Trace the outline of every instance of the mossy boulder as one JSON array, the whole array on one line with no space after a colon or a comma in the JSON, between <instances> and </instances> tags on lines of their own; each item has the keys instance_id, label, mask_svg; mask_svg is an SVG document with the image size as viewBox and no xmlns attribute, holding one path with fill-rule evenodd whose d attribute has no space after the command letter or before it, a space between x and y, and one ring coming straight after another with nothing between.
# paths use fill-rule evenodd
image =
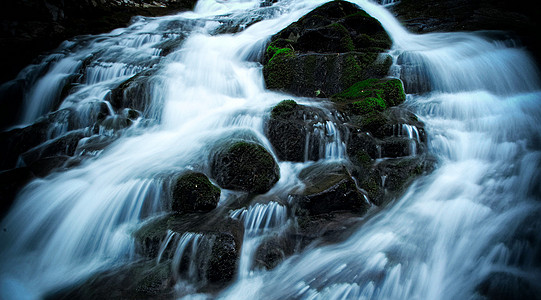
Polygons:
<instances>
[{"instance_id":1,"label":"mossy boulder","mask_svg":"<svg viewBox=\"0 0 541 300\"><path fill-rule=\"evenodd\" d=\"M354 180L353 180L346 167L339 164L316 164L302 171L299 177L305 182L306 186L302 194L295 195L296 203L298 207L297 214L317 215L330 213L336 211L345 211L363 214L369 207L362 192L358 190Z\"/></svg>"},{"instance_id":2,"label":"mossy boulder","mask_svg":"<svg viewBox=\"0 0 541 300\"><path fill-rule=\"evenodd\" d=\"M256 268L264 268L268 270L274 269L278 265L287 257L293 254L295 249L295 242L293 238L287 235L280 235L276 234L278 235L273 235L266 238L264 240L258 247L255 253L254 264Z\"/></svg>"},{"instance_id":3,"label":"mossy boulder","mask_svg":"<svg viewBox=\"0 0 541 300\"><path fill-rule=\"evenodd\" d=\"M151 90L154 83L153 80L157 80L157 78L152 76L156 74L157 68L150 68L131 77L112 90L108 97L111 104L117 111L127 108L133 109L142 112L144 116L156 117L152 115L158 112L150 111L153 98L151 95Z\"/></svg>"},{"instance_id":4,"label":"mossy boulder","mask_svg":"<svg viewBox=\"0 0 541 300\"><path fill-rule=\"evenodd\" d=\"M184 212L205 212L216 208L220 197L220 189L212 184L205 174L193 172L185 174L178 177L174 180L172 192L172 210L177 213Z\"/></svg>"},{"instance_id":5,"label":"mossy boulder","mask_svg":"<svg viewBox=\"0 0 541 300\"><path fill-rule=\"evenodd\" d=\"M411 184L414 179L424 174L430 173L433 169L435 165L435 159L431 156L423 153L422 155L401 157L397 158L387 159L373 166L369 174L364 174L361 178L359 185L363 187L366 191L370 200L377 205L381 205L402 194L407 187Z\"/></svg>"},{"instance_id":6,"label":"mossy boulder","mask_svg":"<svg viewBox=\"0 0 541 300\"><path fill-rule=\"evenodd\" d=\"M272 37L263 60L264 67L263 72L267 88L283 91L302 96L320 96L327 97L343 90L358 81L372 77L382 77L386 75L392 62L391 56L383 54L391 45L391 41L379 22L367 14L355 5L344 1L332 1L317 8Z\"/></svg>"},{"instance_id":7,"label":"mossy boulder","mask_svg":"<svg viewBox=\"0 0 541 300\"><path fill-rule=\"evenodd\" d=\"M318 108L298 104L292 100L284 100L276 105L271 112L270 117L265 126L265 132L277 155L280 160L300 162L307 160L316 161L323 157L325 138L332 133L326 132L325 124L328 122L337 122Z\"/></svg>"},{"instance_id":8,"label":"mossy boulder","mask_svg":"<svg viewBox=\"0 0 541 300\"><path fill-rule=\"evenodd\" d=\"M244 227L240 221L215 213L182 213L164 217L149 222L134 233L139 252L150 259L155 259L162 244L166 239L167 231L179 237L186 233L202 234L202 242L197 253L184 253L197 261L192 262L197 266L198 273L197 277L201 284L223 284L231 281L236 274L244 233ZM162 253L162 261L171 261L175 252L175 238ZM178 266L178 273L186 272L187 265L181 262ZM187 259L181 258L183 262Z\"/></svg>"},{"instance_id":9,"label":"mossy boulder","mask_svg":"<svg viewBox=\"0 0 541 300\"><path fill-rule=\"evenodd\" d=\"M280 176L278 165L271 154L265 148L258 144L253 142L237 141L239 142L228 143L214 155L211 165L211 175L222 188L244 191L255 194L259 194L266 193L278 181Z\"/></svg>"},{"instance_id":10,"label":"mossy boulder","mask_svg":"<svg viewBox=\"0 0 541 300\"><path fill-rule=\"evenodd\" d=\"M364 114L376 111L382 111L389 107L395 106L403 103L406 99L406 97L402 83L399 79L369 79L357 82L343 91L332 96L332 101L339 103L346 103L350 105L353 113L358 114Z\"/></svg>"}]
</instances>

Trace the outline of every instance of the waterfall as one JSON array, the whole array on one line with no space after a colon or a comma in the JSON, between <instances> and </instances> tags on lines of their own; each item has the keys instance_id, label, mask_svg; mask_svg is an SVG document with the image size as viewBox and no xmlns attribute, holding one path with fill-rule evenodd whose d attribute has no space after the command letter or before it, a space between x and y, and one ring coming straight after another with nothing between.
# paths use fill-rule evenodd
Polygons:
<instances>
[{"instance_id":1,"label":"waterfall","mask_svg":"<svg viewBox=\"0 0 541 300\"><path fill-rule=\"evenodd\" d=\"M81 129L90 131L89 111L100 111L108 117L121 117L111 103L111 91L142 70L150 79L143 113L148 121L133 124L104 151L99 151L73 168L31 181L19 194L14 205L1 223L0 248L0 299L36 299L104 270L136 261L133 233L144 220L167 212L166 174L189 170L208 171L214 143L242 132L272 152L272 148L264 133L264 123L272 107L286 98L329 112L327 107L318 101L265 90L260 63L254 62L271 36L327 0L279 1L270 7L260 7L260 0L199 1L193 11L159 18L137 18L129 27L65 42L39 66L32 66L20 74L32 84L20 125L28 124L56 109L70 110L77 118L76 129L58 123L50 138ZM366 221L352 236L338 244L309 248L270 270L253 270L253 257L257 247L268 236L279 233L289 220L286 205L271 200L231 211L230 216L242 221L246 229L237 279L216 298L239 299L475 299L477 286L497 271L529 282L538 291L540 270L533 262L539 245L527 244L520 236L528 222L539 229L541 164L541 105L540 76L532 58L511 41L493 41L479 33L436 33L420 35L409 34L385 8L370 1L354 0L358 5L380 21L392 39L395 74L400 74L404 65L413 65L425 74L432 90L409 95L405 104L426 124L430 150L440 162L435 172L416 181L399 199ZM162 241L157 262L163 261L164 250L174 248L173 261L176 271L188 252L195 257L199 244L213 242L200 233L169 234ZM310 139L319 138L323 161L343 161L347 159L340 133L333 121L326 121ZM302 188L297 175L315 162L306 161L300 163L280 162L281 179L264 197L285 197L291 190ZM217 34L224 16L248 21L255 15L263 19L234 34ZM414 126L397 123L399 133L416 145L421 137ZM69 83L74 87L61 104L58 96ZM189 265L187 278L198 278L196 265ZM92 135L79 144L78 153L90 153L83 148Z\"/></svg>"}]
</instances>

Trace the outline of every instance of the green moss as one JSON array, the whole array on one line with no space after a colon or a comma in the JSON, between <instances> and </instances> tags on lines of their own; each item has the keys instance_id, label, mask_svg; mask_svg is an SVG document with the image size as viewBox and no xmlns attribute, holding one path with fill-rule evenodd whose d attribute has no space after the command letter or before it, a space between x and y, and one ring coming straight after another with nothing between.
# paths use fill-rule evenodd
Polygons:
<instances>
[{"instance_id":1,"label":"green moss","mask_svg":"<svg viewBox=\"0 0 541 300\"><path fill-rule=\"evenodd\" d=\"M327 27L330 28L336 31L339 36L341 36L340 43L340 52L349 52L354 51L356 50L352 39L350 35L348 30L341 24L337 23L332 24Z\"/></svg>"},{"instance_id":2,"label":"green moss","mask_svg":"<svg viewBox=\"0 0 541 300\"><path fill-rule=\"evenodd\" d=\"M403 89L402 82L398 79L384 80L369 79L357 82L344 91L332 96L332 100L336 102L348 102L355 101L350 104L353 113L358 114L366 114L375 111L382 111L389 107L398 105L404 102L406 97Z\"/></svg>"},{"instance_id":3,"label":"green moss","mask_svg":"<svg viewBox=\"0 0 541 300\"><path fill-rule=\"evenodd\" d=\"M366 168L368 168L370 167L372 163L372 159L371 158L366 151L361 150L357 152L357 153L355 156L356 160L358 161L360 165Z\"/></svg>"},{"instance_id":4,"label":"green moss","mask_svg":"<svg viewBox=\"0 0 541 300\"><path fill-rule=\"evenodd\" d=\"M228 146L215 157L213 164L212 171L214 177L221 187L230 189L246 191L250 193L265 193L279 180L279 168L272 155L263 147L257 143L240 141Z\"/></svg>"},{"instance_id":5,"label":"green moss","mask_svg":"<svg viewBox=\"0 0 541 300\"><path fill-rule=\"evenodd\" d=\"M374 111L382 111L386 109L387 107L385 102L379 97L367 97L361 101L357 101L349 105L353 113L361 115L367 114Z\"/></svg>"},{"instance_id":6,"label":"green moss","mask_svg":"<svg viewBox=\"0 0 541 300\"><path fill-rule=\"evenodd\" d=\"M266 57L270 57L267 63L264 67L263 71L267 84L267 88L272 89L285 89L290 86L293 78L292 58L294 57L294 51L289 48L279 48L271 44L267 49L266 53Z\"/></svg>"},{"instance_id":7,"label":"green moss","mask_svg":"<svg viewBox=\"0 0 541 300\"><path fill-rule=\"evenodd\" d=\"M200 173L188 173L177 178L173 188L173 198L172 209L176 212L186 212L209 211L216 207L220 196L220 189L212 184L204 174Z\"/></svg>"},{"instance_id":8,"label":"green moss","mask_svg":"<svg viewBox=\"0 0 541 300\"><path fill-rule=\"evenodd\" d=\"M280 102L272 109L271 113L271 117L274 118L281 116L282 116L291 112L297 107L297 103L293 100L284 100Z\"/></svg>"},{"instance_id":9,"label":"green moss","mask_svg":"<svg viewBox=\"0 0 541 300\"><path fill-rule=\"evenodd\" d=\"M406 97L402 83L399 79L392 79L386 81L382 84L383 92L383 97L389 106L395 106L400 104L405 101Z\"/></svg>"},{"instance_id":10,"label":"green moss","mask_svg":"<svg viewBox=\"0 0 541 300\"><path fill-rule=\"evenodd\" d=\"M363 69L357 60L355 55L350 54L345 57L345 66L342 75L341 81L341 85L344 87L350 86L362 78L362 73Z\"/></svg>"},{"instance_id":11,"label":"green moss","mask_svg":"<svg viewBox=\"0 0 541 300\"><path fill-rule=\"evenodd\" d=\"M378 111L373 111L371 112L366 114L362 116L361 121L361 127L367 131L374 133L375 132L381 127L387 124L388 120L385 115Z\"/></svg>"}]
</instances>

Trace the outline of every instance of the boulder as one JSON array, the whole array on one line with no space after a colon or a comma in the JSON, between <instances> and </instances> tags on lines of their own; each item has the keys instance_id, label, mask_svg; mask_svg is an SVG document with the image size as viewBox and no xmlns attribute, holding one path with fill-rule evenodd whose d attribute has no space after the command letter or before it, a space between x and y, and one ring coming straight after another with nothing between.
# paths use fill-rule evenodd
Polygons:
<instances>
[{"instance_id":1,"label":"boulder","mask_svg":"<svg viewBox=\"0 0 541 300\"><path fill-rule=\"evenodd\" d=\"M151 89L153 85L152 80L156 80L156 78L151 76L156 75L157 68L150 68L131 77L112 90L109 96L109 101L114 108L119 111L125 108L128 108L142 112L146 116L153 113L147 111L152 103L153 97L151 97ZM163 45L163 47L174 47L174 45ZM168 48L164 48L164 50L169 51Z\"/></svg>"},{"instance_id":2,"label":"boulder","mask_svg":"<svg viewBox=\"0 0 541 300\"><path fill-rule=\"evenodd\" d=\"M298 207L297 214L319 215L339 211L345 211L358 213L361 215L366 212L369 207L362 192L358 190L355 182L345 167L340 165L330 165L325 164L321 165L315 165L303 170L299 176L307 186L301 195L295 195L296 201Z\"/></svg>"},{"instance_id":3,"label":"boulder","mask_svg":"<svg viewBox=\"0 0 541 300\"><path fill-rule=\"evenodd\" d=\"M204 242L200 247L201 255L185 253L195 259L195 264L199 273L198 279L203 284L222 284L232 281L236 273L244 234L244 228L241 222L218 214L210 213L182 213L168 216L149 222L135 232L134 236L138 246L139 252L145 256L152 259L157 257L161 244L165 241L168 230L179 237L185 233L196 233L202 235ZM176 245L169 245L162 254L162 261L171 261L174 255ZM177 266L179 274L185 272L189 266L182 262Z\"/></svg>"},{"instance_id":4,"label":"boulder","mask_svg":"<svg viewBox=\"0 0 541 300\"><path fill-rule=\"evenodd\" d=\"M332 121L319 109L298 104L292 100L284 100L276 105L271 111L271 115L265 127L266 134L274 149L278 158L284 161L289 161L302 162L306 160L318 161L323 154L324 140L327 135L325 126L326 122Z\"/></svg>"},{"instance_id":5,"label":"boulder","mask_svg":"<svg viewBox=\"0 0 541 300\"><path fill-rule=\"evenodd\" d=\"M67 155L65 156L73 156L77 147L79 140L80 140L88 135L85 130L78 130L76 131L72 131L63 136L57 138L49 141L24 153L21 157L26 164L29 165L38 160L42 158Z\"/></svg>"},{"instance_id":6,"label":"boulder","mask_svg":"<svg viewBox=\"0 0 541 300\"><path fill-rule=\"evenodd\" d=\"M367 14L355 5L345 1L332 1L317 8L300 19L273 36L265 54L263 74L268 89L279 90L301 96L315 96L322 95L326 97L339 92L359 81L373 77L382 77L386 75L392 62L391 56L382 53L391 47L391 41L379 22Z\"/></svg>"},{"instance_id":7,"label":"boulder","mask_svg":"<svg viewBox=\"0 0 541 300\"><path fill-rule=\"evenodd\" d=\"M185 174L178 177L174 180L172 192L172 210L177 213L184 212L205 212L216 208L220 197L220 189L212 184L204 174L194 172Z\"/></svg>"},{"instance_id":8,"label":"boulder","mask_svg":"<svg viewBox=\"0 0 541 300\"><path fill-rule=\"evenodd\" d=\"M258 247L255 253L255 257L254 266L257 268L264 268L268 270L274 269L277 265L281 263L287 257L293 254L295 249L295 245L294 241L290 236L284 235L273 235L266 238Z\"/></svg>"},{"instance_id":9,"label":"boulder","mask_svg":"<svg viewBox=\"0 0 541 300\"><path fill-rule=\"evenodd\" d=\"M137 299L171 299L175 298L173 274L170 264L166 262L158 264L154 261L143 261L134 263L96 274L83 282L48 294L43 298L51 300L56 299Z\"/></svg>"},{"instance_id":10,"label":"boulder","mask_svg":"<svg viewBox=\"0 0 541 300\"><path fill-rule=\"evenodd\" d=\"M278 165L271 154L265 148L258 144L251 142L239 141L224 145L224 147L215 154L211 163L211 175L222 188L244 191L255 194L259 194L266 193L278 180L280 175Z\"/></svg>"}]
</instances>

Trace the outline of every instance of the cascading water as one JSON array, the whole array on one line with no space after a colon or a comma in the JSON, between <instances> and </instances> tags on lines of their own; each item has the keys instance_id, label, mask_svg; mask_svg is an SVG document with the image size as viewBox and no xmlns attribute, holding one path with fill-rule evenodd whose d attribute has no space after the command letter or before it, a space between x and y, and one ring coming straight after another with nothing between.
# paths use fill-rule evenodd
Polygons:
<instances>
[{"instance_id":1,"label":"cascading water","mask_svg":"<svg viewBox=\"0 0 541 300\"><path fill-rule=\"evenodd\" d=\"M259 204L232 213L234 217L243 218L247 229L238 280L218 297L234 299L350 299L474 299L476 286L494 272L505 272L529 282L536 290L540 271L533 263L538 245L525 245L519 236L526 221L539 215L541 153L539 123L541 119L539 74L528 54L508 43L494 42L474 34L432 34L420 36L408 34L388 12L372 2L353 1L379 20L393 39L395 61L417 66L426 73L432 91L421 95L409 95L406 103L427 125L430 151L438 157L440 164L434 173L417 181L402 198L372 218L347 240L339 244L308 250L284 262L273 270L252 272L250 256L261 238L286 224L285 207L275 202ZM288 97L325 110L324 105L265 90L260 65L251 61L260 55L268 37L326 1L281 1L269 8L259 8L260 1L223 1L200 0L193 12L155 19L138 19L131 27L61 45L63 55L45 61L51 65L49 73L35 82L32 94L27 97L37 109L28 107L21 123L32 122L46 111L57 108L75 110L82 120L90 105L107 103L110 90L142 69L158 68L150 86L152 103L146 109L147 116L158 121L129 128L127 133L95 158L83 161L78 167L31 182L19 195L13 208L3 221L0 251L0 297L8 299L39 299L48 292L85 278L96 272L134 260L134 242L131 234L144 219L164 213L164 174L191 169L207 172L212 145L224 137L248 131L252 139L272 150L262 128L270 107ZM296 163L280 162L281 179L267 195L282 195L301 185L296 175L312 162ZM229 14L250 20L245 16L256 12L264 19L235 34L212 35L221 24L212 18ZM344 146L333 123L327 123L321 137L326 148L322 160L345 160ZM201 235L191 234L179 238L174 261L180 263L187 248L195 255ZM83 77L76 91L58 105L59 92L71 75ZM181 46L162 58L159 44L185 36ZM402 134L417 140L414 128L402 127ZM172 247L174 237L169 235L162 247ZM84 63L90 63L84 74L78 71ZM400 76L400 65L395 65L395 75ZM80 121L80 129L91 123Z\"/></svg>"}]
</instances>

